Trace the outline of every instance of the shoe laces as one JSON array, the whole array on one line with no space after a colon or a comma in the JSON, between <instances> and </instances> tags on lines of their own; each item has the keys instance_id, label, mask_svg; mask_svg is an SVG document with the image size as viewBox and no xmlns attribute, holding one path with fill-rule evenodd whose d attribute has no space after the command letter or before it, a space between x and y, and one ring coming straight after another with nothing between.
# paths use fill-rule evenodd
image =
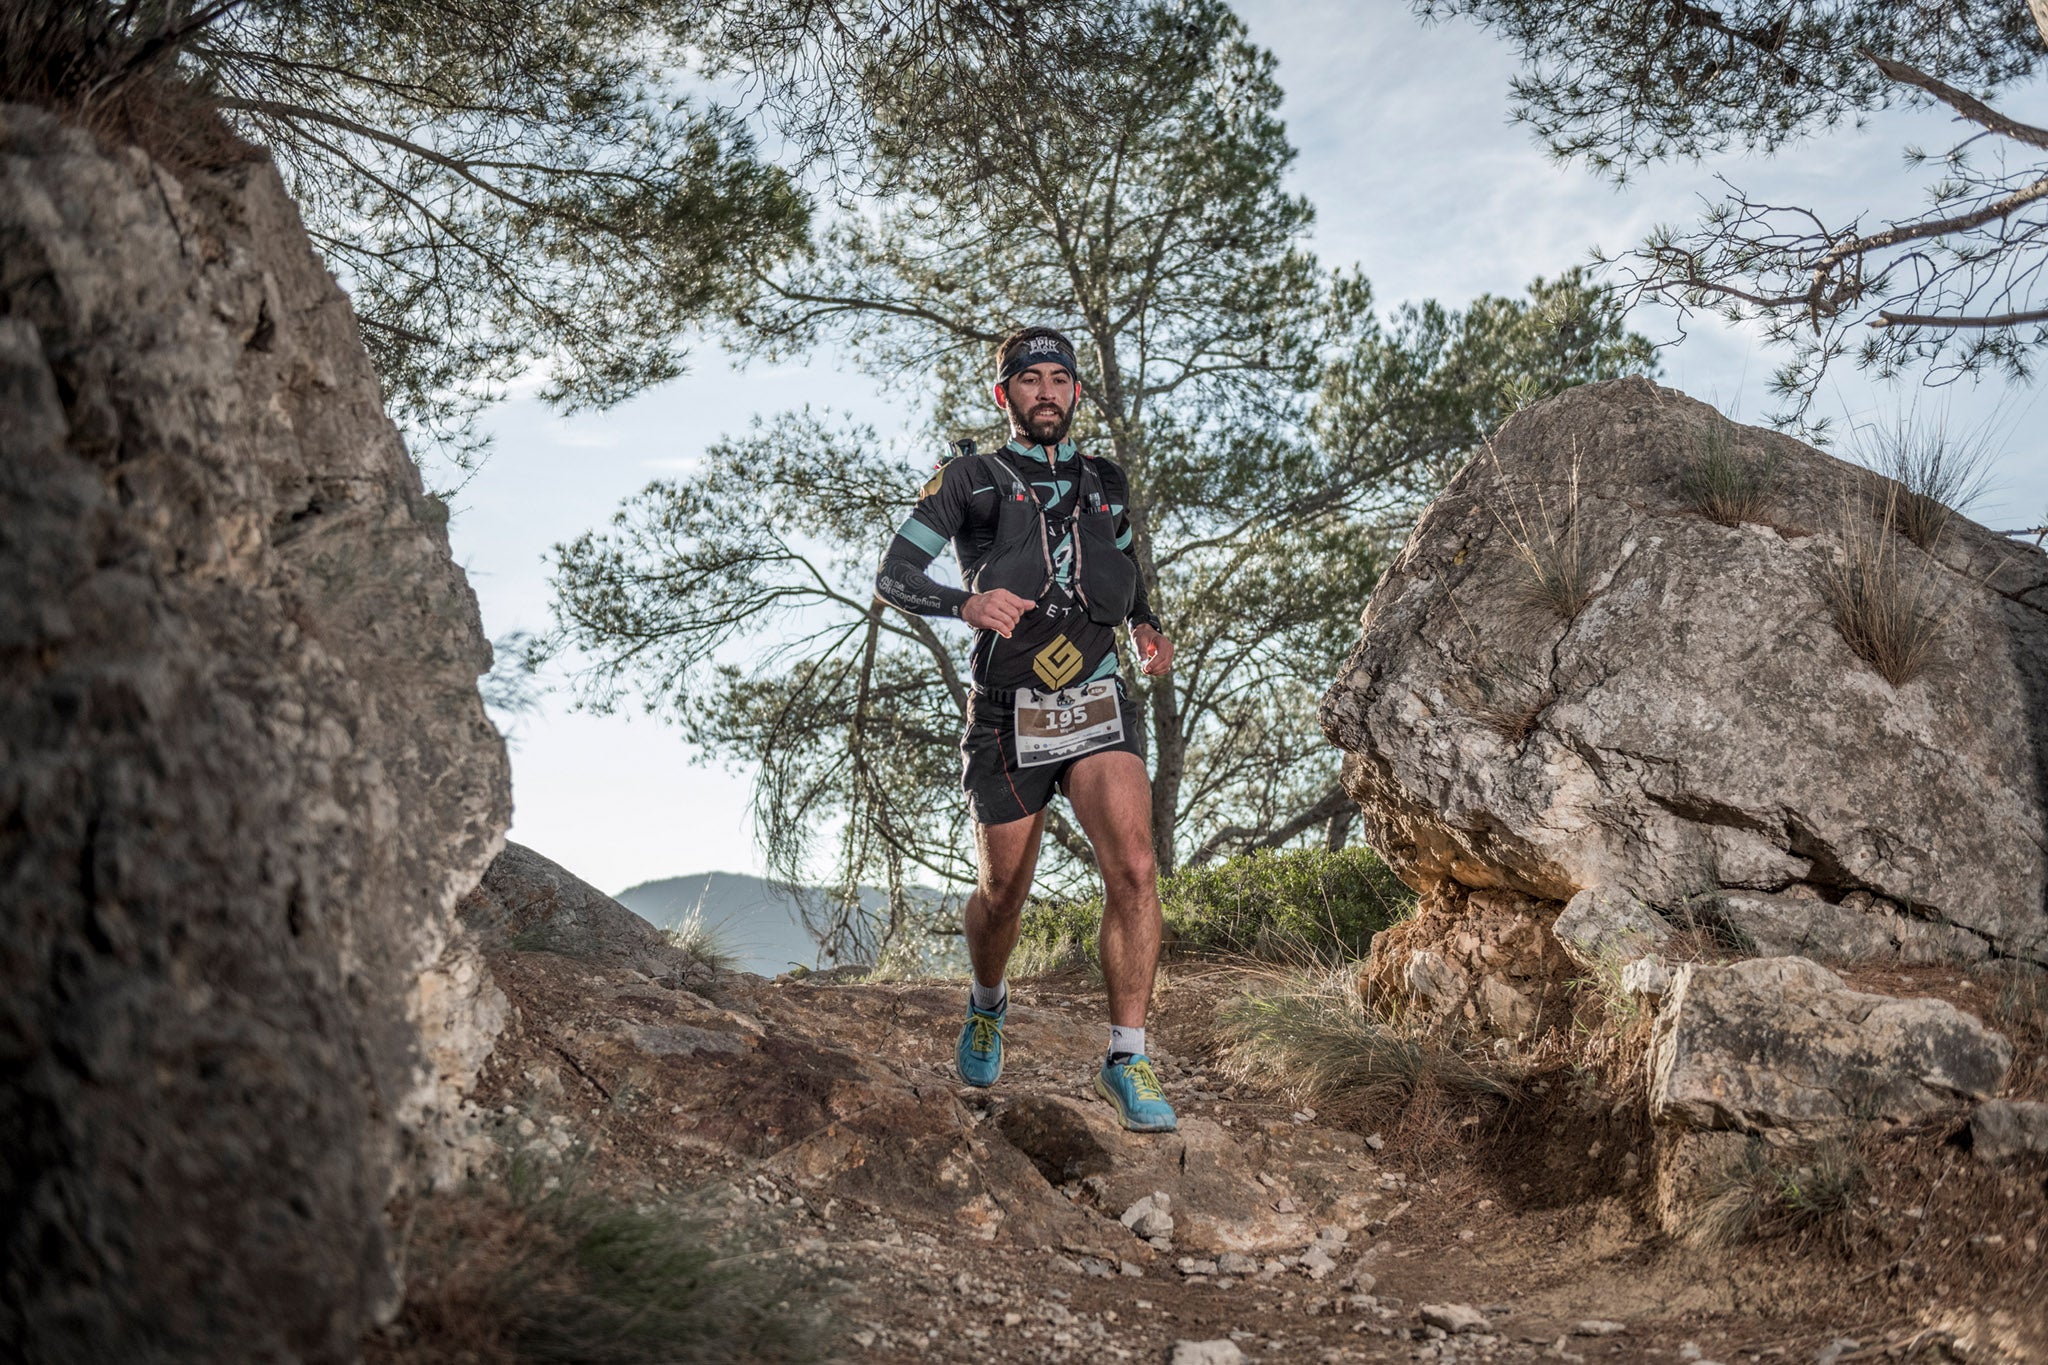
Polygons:
<instances>
[{"instance_id":1,"label":"shoe laces","mask_svg":"<svg viewBox=\"0 0 2048 1365\"><path fill-rule=\"evenodd\" d=\"M1149 1062L1145 1060L1135 1060L1125 1065L1125 1071L1131 1083L1135 1098L1141 1101L1164 1101L1163 1090Z\"/></svg>"},{"instance_id":2,"label":"shoe laces","mask_svg":"<svg viewBox=\"0 0 2048 1365\"><path fill-rule=\"evenodd\" d=\"M1001 1031L1001 1021L989 1016L976 1014L970 1020L971 1031L970 1050L977 1052L990 1052L1000 1037Z\"/></svg>"}]
</instances>

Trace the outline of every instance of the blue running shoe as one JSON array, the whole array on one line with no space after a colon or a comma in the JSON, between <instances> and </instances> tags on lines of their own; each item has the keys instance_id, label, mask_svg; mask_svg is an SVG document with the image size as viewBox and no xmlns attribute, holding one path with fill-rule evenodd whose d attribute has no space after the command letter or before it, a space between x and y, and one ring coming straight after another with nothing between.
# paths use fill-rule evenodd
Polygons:
<instances>
[{"instance_id":1,"label":"blue running shoe","mask_svg":"<svg viewBox=\"0 0 2048 1365\"><path fill-rule=\"evenodd\" d=\"M969 1003L968 1016L956 1049L956 1063L961 1079L968 1085L985 1088L992 1086L1000 1076L1003 1062L1003 1029L1007 1003L1006 999L1003 1007L992 1012L983 1010Z\"/></svg>"},{"instance_id":2,"label":"blue running shoe","mask_svg":"<svg viewBox=\"0 0 2048 1365\"><path fill-rule=\"evenodd\" d=\"M1095 1091L1115 1106L1122 1126L1127 1130L1141 1132L1175 1131L1178 1117L1165 1097L1149 1058L1138 1053L1121 1062L1105 1061L1095 1079Z\"/></svg>"}]
</instances>

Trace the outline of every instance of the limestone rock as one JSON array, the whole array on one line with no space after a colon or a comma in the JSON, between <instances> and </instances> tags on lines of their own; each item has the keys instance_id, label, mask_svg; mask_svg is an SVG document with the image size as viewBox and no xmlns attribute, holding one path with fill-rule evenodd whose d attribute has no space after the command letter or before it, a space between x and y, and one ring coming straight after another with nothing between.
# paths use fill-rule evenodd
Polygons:
<instances>
[{"instance_id":1,"label":"limestone rock","mask_svg":"<svg viewBox=\"0 0 2048 1365\"><path fill-rule=\"evenodd\" d=\"M1421 1318L1426 1325L1435 1327L1448 1334L1476 1333L1488 1330L1490 1323L1485 1314L1475 1307L1465 1304L1420 1304L1418 1311Z\"/></svg>"},{"instance_id":2,"label":"limestone rock","mask_svg":"<svg viewBox=\"0 0 2048 1365\"><path fill-rule=\"evenodd\" d=\"M1159 1191L1137 1200L1122 1214L1120 1221L1137 1236L1144 1239L1171 1237L1175 1224L1170 1211L1171 1195L1164 1191Z\"/></svg>"},{"instance_id":3,"label":"limestone rock","mask_svg":"<svg viewBox=\"0 0 2048 1365\"><path fill-rule=\"evenodd\" d=\"M2002 1164L2019 1159L2048 1157L2048 1103L2011 1100L1991 1100L1979 1105L1972 1113L1970 1125L1972 1148L1979 1159L1991 1164Z\"/></svg>"},{"instance_id":4,"label":"limestone rock","mask_svg":"<svg viewBox=\"0 0 2048 1365\"><path fill-rule=\"evenodd\" d=\"M682 984L701 984L714 973L673 945L648 921L537 852L509 840L472 893L458 907L464 923L488 948L512 947L532 951L549 951L582 960L623 967L652 978L673 978Z\"/></svg>"},{"instance_id":5,"label":"limestone rock","mask_svg":"<svg viewBox=\"0 0 2048 1365\"><path fill-rule=\"evenodd\" d=\"M1424 895L1415 915L1374 937L1363 974L1367 995L1401 1000L1438 1020L1511 1037L1536 1032L1548 1009L1556 1011L1569 996L1563 984L1578 972L1551 931L1556 907L1508 892L1460 892L1441 886Z\"/></svg>"},{"instance_id":6,"label":"limestone rock","mask_svg":"<svg viewBox=\"0 0 2048 1365\"><path fill-rule=\"evenodd\" d=\"M1719 916L1757 956L1804 956L1814 960L1836 962L1898 961L1909 964L1983 959L1991 951L1985 940L1960 928L1905 916L1897 906L1866 894L1852 893L1837 904L1815 897L1799 897L1759 892L1726 892L1717 897Z\"/></svg>"},{"instance_id":7,"label":"limestone rock","mask_svg":"<svg viewBox=\"0 0 2048 1365\"><path fill-rule=\"evenodd\" d=\"M364 1327L396 1306L386 1202L460 1161L461 1093L502 1021L502 1008L451 913L497 851L510 812L507 762L474 685L490 658L471 591L450 555L444 506L426 495L389 420L347 301L317 260L274 168L262 156L176 178L133 149L112 152L36 110L0 106L0 490L0 821L8 830L0 964L0 1146L7 1150L0 1335L23 1360L354 1360Z\"/></svg>"},{"instance_id":8,"label":"limestone rock","mask_svg":"<svg viewBox=\"0 0 2048 1365\"><path fill-rule=\"evenodd\" d=\"M1624 994L1658 998L1668 993L1671 985L1671 970L1659 959L1653 956L1635 960L1625 964L1620 975L1620 987Z\"/></svg>"},{"instance_id":9,"label":"limestone rock","mask_svg":"<svg viewBox=\"0 0 2048 1365\"><path fill-rule=\"evenodd\" d=\"M1171 1198L1173 1242L1184 1249L1211 1253L1267 1251L1301 1247L1313 1238L1312 1226L1301 1216L1274 1210L1270 1193L1255 1180L1246 1154L1215 1120L1185 1116L1175 1133L1142 1135L1123 1132L1107 1105L1079 1103L1062 1097L1025 1094L1003 1109L996 1120L1002 1134L1052 1182L1100 1177L1100 1204L1113 1218L1164 1190Z\"/></svg>"},{"instance_id":10,"label":"limestone rock","mask_svg":"<svg viewBox=\"0 0 2048 1365\"><path fill-rule=\"evenodd\" d=\"M2012 1060L2011 1044L1947 1002L1929 999L1906 1000L1849 990L1837 975L1801 957L1749 959L1724 966L1680 965L1654 1023L1649 1062L1652 1116L1698 1128L1754 1131L1818 1129L1852 1120L1908 1118L1960 1097L1977 1098L1997 1091Z\"/></svg>"},{"instance_id":11,"label":"limestone rock","mask_svg":"<svg viewBox=\"0 0 2048 1365\"><path fill-rule=\"evenodd\" d=\"M1955 517L1934 551L1934 589L1946 605L1934 662L1923 676L1894 687L1848 648L1822 597L1823 570L1841 554L1840 519L1882 488L1870 473L1770 431L1738 426L1677 392L1634 378L1582 386L1520 411L1429 508L1365 608L1362 636L1320 709L1324 731L1347 755L1343 779L1362 810L1364 838L1422 893L1445 883L1563 903L1588 887L1624 887L1666 912L1705 892L1812 885L1834 900L1857 888L1961 930L2004 953L2048 962L2048 724L2048 555ZM1686 466L1715 441L1743 460L1776 461L1760 522L1728 527L1700 515L1685 496ZM1577 547L1589 594L1570 618L1540 601L1515 539L1545 547Z\"/></svg>"},{"instance_id":12,"label":"limestone rock","mask_svg":"<svg viewBox=\"0 0 2048 1365\"><path fill-rule=\"evenodd\" d=\"M1205 1341L1181 1340L1174 1344L1170 1357L1170 1365L1243 1365L1246 1358L1236 1343L1227 1337Z\"/></svg>"},{"instance_id":13,"label":"limestone rock","mask_svg":"<svg viewBox=\"0 0 2048 1365\"><path fill-rule=\"evenodd\" d=\"M1583 890L1572 897L1553 924L1552 931L1563 948L1581 967L1592 971L1609 961L1635 959L1660 950L1672 936L1671 925L1628 893L1617 888L1602 887Z\"/></svg>"}]
</instances>

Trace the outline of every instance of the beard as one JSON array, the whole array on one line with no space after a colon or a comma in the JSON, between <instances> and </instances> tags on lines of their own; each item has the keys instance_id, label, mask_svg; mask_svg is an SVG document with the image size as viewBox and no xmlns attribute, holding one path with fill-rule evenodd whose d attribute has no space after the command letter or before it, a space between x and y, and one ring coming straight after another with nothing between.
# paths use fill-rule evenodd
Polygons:
<instances>
[{"instance_id":1,"label":"beard","mask_svg":"<svg viewBox=\"0 0 2048 1365\"><path fill-rule=\"evenodd\" d=\"M1035 444L1048 447L1055 446L1065 438L1072 424L1073 410L1060 411L1052 404L1043 404L1022 415L1018 423L1022 432Z\"/></svg>"}]
</instances>

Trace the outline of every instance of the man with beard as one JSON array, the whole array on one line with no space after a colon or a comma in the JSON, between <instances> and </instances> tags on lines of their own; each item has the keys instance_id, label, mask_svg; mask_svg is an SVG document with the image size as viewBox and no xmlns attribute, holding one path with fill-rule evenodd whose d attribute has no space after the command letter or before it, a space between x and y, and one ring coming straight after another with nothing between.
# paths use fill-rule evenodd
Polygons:
<instances>
[{"instance_id":1,"label":"man with beard","mask_svg":"<svg viewBox=\"0 0 2048 1365\"><path fill-rule=\"evenodd\" d=\"M994 400L1007 416L1013 438L1002 450L953 458L928 483L886 553L876 586L881 598L910 613L958 616L974 628L971 706L963 744L963 782L976 832L979 878L964 911L974 982L955 1057L963 1081L990 1087L1002 1071L1006 998L1005 974L1036 865L1048 803L1056 789L1066 796L1094 850L1106 890L1099 942L1109 1008L1111 1038L1094 1086L1133 1131L1172 1131L1177 1120L1145 1051L1144 1026L1162 934L1150 816L1150 786L1135 704L1125 693L1115 646L1115 626L1126 621L1144 674L1164 675L1174 652L1151 610L1131 547L1125 474L1107 459L1080 453L1066 437L1081 393L1073 344L1051 328L1031 327L1008 337L998 349ZM967 589L935 584L924 570L951 540Z\"/></svg>"}]
</instances>

